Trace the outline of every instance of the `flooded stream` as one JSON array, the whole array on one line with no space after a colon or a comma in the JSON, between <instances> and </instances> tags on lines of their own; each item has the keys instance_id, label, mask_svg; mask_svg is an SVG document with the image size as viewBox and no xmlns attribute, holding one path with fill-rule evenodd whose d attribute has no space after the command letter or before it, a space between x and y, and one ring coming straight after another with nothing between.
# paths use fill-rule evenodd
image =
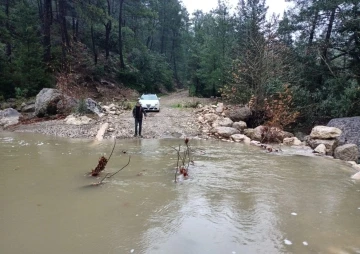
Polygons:
<instances>
[{"instance_id":1,"label":"flooded stream","mask_svg":"<svg viewBox=\"0 0 360 254\"><path fill-rule=\"evenodd\" d=\"M349 177L355 172L343 162L314 156L308 151L299 151L289 148L278 154L269 154L256 147L233 143L191 140L192 154L195 164L189 168L189 179L174 183L174 175L177 158L176 151L171 147L178 147L183 141L174 139L154 140L144 139L118 140L114 153L106 168L105 172L115 172L126 164L131 156L130 164L120 172L99 186L90 186L99 180L86 175L96 166L100 156L111 152L113 142L109 140L99 143L89 140L71 140L39 135L0 132L0 139L0 253L9 254L27 253L46 254L82 253L93 254L103 253L190 254L291 253L360 253L360 184Z\"/></svg>"}]
</instances>

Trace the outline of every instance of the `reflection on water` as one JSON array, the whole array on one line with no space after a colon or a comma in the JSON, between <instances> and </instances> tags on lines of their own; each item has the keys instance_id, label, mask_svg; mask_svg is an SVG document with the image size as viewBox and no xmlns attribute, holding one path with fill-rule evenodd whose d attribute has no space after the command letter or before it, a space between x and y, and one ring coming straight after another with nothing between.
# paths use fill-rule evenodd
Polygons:
<instances>
[{"instance_id":1,"label":"reflection on water","mask_svg":"<svg viewBox=\"0 0 360 254\"><path fill-rule=\"evenodd\" d=\"M281 154L269 154L257 148L231 143L191 140L195 164L189 169L190 179L174 184L174 172L177 156L173 148L181 144L181 140L118 140L113 156L106 168L106 172L114 172L123 167L131 156L130 165L100 186L90 186L98 180L85 175L97 165L98 158L105 153L109 155L113 144L110 140L99 143L87 140L69 140L31 134L0 133L0 153L1 159L0 182L1 221L0 228L0 253L175 253L207 253L360 253L360 183L352 181L350 177L353 172L342 162L310 156L307 151L300 152L288 149Z\"/></svg>"}]
</instances>

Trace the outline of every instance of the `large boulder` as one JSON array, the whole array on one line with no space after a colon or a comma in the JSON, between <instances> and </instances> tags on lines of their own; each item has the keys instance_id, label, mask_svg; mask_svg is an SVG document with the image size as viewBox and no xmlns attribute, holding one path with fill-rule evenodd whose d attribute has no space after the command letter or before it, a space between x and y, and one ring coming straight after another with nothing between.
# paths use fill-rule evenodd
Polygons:
<instances>
[{"instance_id":1,"label":"large boulder","mask_svg":"<svg viewBox=\"0 0 360 254\"><path fill-rule=\"evenodd\" d=\"M339 138L339 142L341 145L344 144L356 144L360 151L360 116L356 116L358 117L340 118L336 118L331 120L326 126L339 128L342 132Z\"/></svg>"},{"instance_id":2,"label":"large boulder","mask_svg":"<svg viewBox=\"0 0 360 254\"><path fill-rule=\"evenodd\" d=\"M68 114L69 113L73 112L75 108L76 108L78 104L78 100L75 99L75 98L65 95L63 95L57 104L57 109L58 113Z\"/></svg>"},{"instance_id":3,"label":"large boulder","mask_svg":"<svg viewBox=\"0 0 360 254\"><path fill-rule=\"evenodd\" d=\"M232 126L232 127L237 129L241 131L242 131L247 128L247 126L246 122L242 121L238 121L240 122L234 122Z\"/></svg>"},{"instance_id":4,"label":"large boulder","mask_svg":"<svg viewBox=\"0 0 360 254\"><path fill-rule=\"evenodd\" d=\"M233 121L229 118L222 118L224 119L219 119L214 122L212 126L213 127L221 126L226 127L232 127L233 123Z\"/></svg>"},{"instance_id":5,"label":"large boulder","mask_svg":"<svg viewBox=\"0 0 360 254\"><path fill-rule=\"evenodd\" d=\"M251 140L250 138L245 135L241 134L234 134L233 136L232 134L230 138L234 141L237 142L242 142L246 144L250 144Z\"/></svg>"},{"instance_id":6,"label":"large boulder","mask_svg":"<svg viewBox=\"0 0 360 254\"><path fill-rule=\"evenodd\" d=\"M336 148L334 152L334 158L339 159L346 161L357 161L359 156L359 150L356 144L346 144Z\"/></svg>"},{"instance_id":7,"label":"large boulder","mask_svg":"<svg viewBox=\"0 0 360 254\"><path fill-rule=\"evenodd\" d=\"M254 139L255 133L255 129L251 128L248 128L243 130L243 134L250 138L250 139Z\"/></svg>"},{"instance_id":8,"label":"large boulder","mask_svg":"<svg viewBox=\"0 0 360 254\"><path fill-rule=\"evenodd\" d=\"M6 108L8 109L0 110L0 126L4 126L5 128L11 125L17 124L19 122L19 118L21 115L18 111L12 108Z\"/></svg>"},{"instance_id":9,"label":"large boulder","mask_svg":"<svg viewBox=\"0 0 360 254\"><path fill-rule=\"evenodd\" d=\"M212 123L212 122L216 121L219 117L217 114L211 113L207 113L209 114L204 114L204 116L203 116L205 121L208 122Z\"/></svg>"},{"instance_id":10,"label":"large boulder","mask_svg":"<svg viewBox=\"0 0 360 254\"><path fill-rule=\"evenodd\" d=\"M39 117L42 117L46 115L52 115L57 114L57 105L59 101L60 101L62 97L62 93L59 90L50 88L44 88L37 94L35 104L35 115Z\"/></svg>"},{"instance_id":11,"label":"large boulder","mask_svg":"<svg viewBox=\"0 0 360 254\"><path fill-rule=\"evenodd\" d=\"M19 117L21 114L16 110L12 108L6 108L8 109L1 110L0 113L0 118L13 117Z\"/></svg>"},{"instance_id":12,"label":"large boulder","mask_svg":"<svg viewBox=\"0 0 360 254\"><path fill-rule=\"evenodd\" d=\"M293 146L298 146L302 145L302 142L296 137L288 137L290 138L285 138L283 139L283 143L284 145Z\"/></svg>"},{"instance_id":13,"label":"large boulder","mask_svg":"<svg viewBox=\"0 0 360 254\"><path fill-rule=\"evenodd\" d=\"M309 145L313 150L321 144L323 144L326 148L326 154L332 156L335 149L338 145L338 139L312 139L307 138L306 141L307 145Z\"/></svg>"},{"instance_id":14,"label":"large boulder","mask_svg":"<svg viewBox=\"0 0 360 254\"><path fill-rule=\"evenodd\" d=\"M233 135L236 134L240 134L240 131L234 128L230 127L224 127L218 126L220 127L216 127L211 130L211 133L216 134L217 134L222 137L228 138Z\"/></svg>"},{"instance_id":15,"label":"large boulder","mask_svg":"<svg viewBox=\"0 0 360 254\"><path fill-rule=\"evenodd\" d=\"M97 114L98 116L102 116L103 115L101 106L95 101L93 99L89 98L88 97L85 101L87 108L90 112Z\"/></svg>"},{"instance_id":16,"label":"large boulder","mask_svg":"<svg viewBox=\"0 0 360 254\"><path fill-rule=\"evenodd\" d=\"M320 154L324 155L327 154L326 148L324 144L319 144L314 150L314 152Z\"/></svg>"},{"instance_id":17,"label":"large boulder","mask_svg":"<svg viewBox=\"0 0 360 254\"><path fill-rule=\"evenodd\" d=\"M245 121L245 122L249 119L252 114L251 109L248 107L245 106L243 107L231 109L230 110L226 112L226 116L230 118L232 121L236 122L241 121Z\"/></svg>"},{"instance_id":18,"label":"large boulder","mask_svg":"<svg viewBox=\"0 0 360 254\"><path fill-rule=\"evenodd\" d=\"M324 126L315 126L312 130L310 134L310 137L313 139L331 139L335 138L340 137L340 136L342 132L339 128Z\"/></svg>"},{"instance_id":19,"label":"large boulder","mask_svg":"<svg viewBox=\"0 0 360 254\"><path fill-rule=\"evenodd\" d=\"M291 133L287 132L275 127L259 126L254 129L254 131L253 135L251 138L258 141L265 142L283 142L284 138L289 138L295 136Z\"/></svg>"},{"instance_id":20,"label":"large boulder","mask_svg":"<svg viewBox=\"0 0 360 254\"><path fill-rule=\"evenodd\" d=\"M35 112L35 103L31 104L23 105L21 108L21 112L27 113L34 112Z\"/></svg>"}]
</instances>

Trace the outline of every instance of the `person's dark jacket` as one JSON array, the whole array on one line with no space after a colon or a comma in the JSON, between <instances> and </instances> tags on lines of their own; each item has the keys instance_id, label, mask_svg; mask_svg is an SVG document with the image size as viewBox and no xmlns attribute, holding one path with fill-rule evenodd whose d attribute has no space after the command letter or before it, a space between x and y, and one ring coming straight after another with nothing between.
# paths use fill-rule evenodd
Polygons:
<instances>
[{"instance_id":1,"label":"person's dark jacket","mask_svg":"<svg viewBox=\"0 0 360 254\"><path fill-rule=\"evenodd\" d=\"M146 116L146 111L140 106L135 106L132 112L133 113L133 117L137 119L142 119L144 114L145 118Z\"/></svg>"}]
</instances>

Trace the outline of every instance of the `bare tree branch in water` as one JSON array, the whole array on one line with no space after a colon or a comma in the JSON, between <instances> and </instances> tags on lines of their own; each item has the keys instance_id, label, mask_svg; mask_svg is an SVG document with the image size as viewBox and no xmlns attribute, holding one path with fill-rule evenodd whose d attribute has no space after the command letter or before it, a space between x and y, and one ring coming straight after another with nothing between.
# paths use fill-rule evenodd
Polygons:
<instances>
[{"instance_id":1,"label":"bare tree branch in water","mask_svg":"<svg viewBox=\"0 0 360 254\"><path fill-rule=\"evenodd\" d=\"M103 181L105 178L110 178L115 175L126 167L130 164L131 156L129 156L129 159L127 164L120 169L114 173L110 174L112 173L108 173L105 175L106 176L102 178L101 181L100 181L95 185L100 185Z\"/></svg>"},{"instance_id":2,"label":"bare tree branch in water","mask_svg":"<svg viewBox=\"0 0 360 254\"><path fill-rule=\"evenodd\" d=\"M178 156L177 161L177 163L175 175L175 184L177 181L177 177L179 171L186 179L189 175L188 174L189 164L194 162L191 159L191 155L190 153L191 149L188 143L189 143L189 139L187 138L186 137L185 142L186 148L183 153L183 158L181 155L181 147L179 144L179 148L171 147L172 148L176 151ZM181 160L181 165L179 165L179 163Z\"/></svg>"},{"instance_id":3,"label":"bare tree branch in water","mask_svg":"<svg viewBox=\"0 0 360 254\"><path fill-rule=\"evenodd\" d=\"M116 143L116 137L114 140L114 144L110 155L108 159L107 159L103 156L100 157L97 167L91 171L91 176L98 176L100 172L104 170L113 153Z\"/></svg>"}]
</instances>

